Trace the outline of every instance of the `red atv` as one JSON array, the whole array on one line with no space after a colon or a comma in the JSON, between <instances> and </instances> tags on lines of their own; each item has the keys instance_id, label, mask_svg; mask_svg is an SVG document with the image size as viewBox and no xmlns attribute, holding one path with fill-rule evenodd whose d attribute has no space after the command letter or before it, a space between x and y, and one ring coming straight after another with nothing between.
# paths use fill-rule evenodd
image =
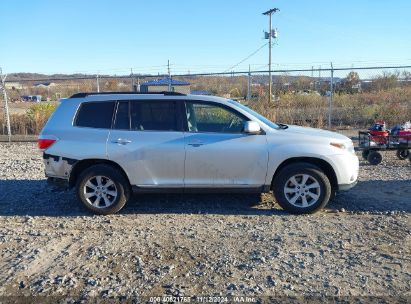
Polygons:
<instances>
[{"instance_id":1,"label":"red atv","mask_svg":"<svg viewBox=\"0 0 411 304\"><path fill-rule=\"evenodd\" d=\"M411 129L402 129L404 130L400 130L398 133L399 142L402 143L411 142Z\"/></svg>"},{"instance_id":2,"label":"red atv","mask_svg":"<svg viewBox=\"0 0 411 304\"><path fill-rule=\"evenodd\" d=\"M390 131L387 130L385 121L381 120L377 120L372 127L368 129L370 131L368 132L371 136L370 137L370 141L371 141L378 145L386 145L388 142Z\"/></svg>"},{"instance_id":3,"label":"red atv","mask_svg":"<svg viewBox=\"0 0 411 304\"><path fill-rule=\"evenodd\" d=\"M362 157L366 160L368 160L370 164L377 165L382 161L382 154L378 151L395 150L398 158L402 160L409 158L411 162L411 155L410 151L411 145L411 124L409 121L403 125L397 125L390 130L387 130L385 121L381 120L377 120L372 127L367 130L366 132L362 131L359 132L359 143L358 150L362 151Z\"/></svg>"}]
</instances>

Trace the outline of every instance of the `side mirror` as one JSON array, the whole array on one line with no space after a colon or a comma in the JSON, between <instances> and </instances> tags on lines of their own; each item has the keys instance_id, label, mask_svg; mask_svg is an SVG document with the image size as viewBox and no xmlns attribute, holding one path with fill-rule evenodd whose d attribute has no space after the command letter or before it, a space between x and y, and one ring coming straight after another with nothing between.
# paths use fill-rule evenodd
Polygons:
<instances>
[{"instance_id":1,"label":"side mirror","mask_svg":"<svg viewBox=\"0 0 411 304\"><path fill-rule=\"evenodd\" d=\"M260 125L257 122L253 121L246 121L244 125L243 132L247 134L259 134L261 131Z\"/></svg>"}]
</instances>

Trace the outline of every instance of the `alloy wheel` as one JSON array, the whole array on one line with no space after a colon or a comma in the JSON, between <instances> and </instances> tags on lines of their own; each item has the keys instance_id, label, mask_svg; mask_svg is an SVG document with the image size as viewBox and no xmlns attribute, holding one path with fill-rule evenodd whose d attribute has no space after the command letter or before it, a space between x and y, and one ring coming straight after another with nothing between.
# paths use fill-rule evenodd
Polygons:
<instances>
[{"instance_id":1,"label":"alloy wheel","mask_svg":"<svg viewBox=\"0 0 411 304\"><path fill-rule=\"evenodd\" d=\"M288 179L284 187L284 193L285 197L289 203L296 207L303 208L309 207L313 205L317 202L320 197L321 191L321 187L319 183L313 176L306 174L297 174Z\"/></svg>"},{"instance_id":2,"label":"alloy wheel","mask_svg":"<svg viewBox=\"0 0 411 304\"><path fill-rule=\"evenodd\" d=\"M112 205L115 201L118 195L118 192L114 182L109 178L104 176L98 175L99 176L94 176L88 179L84 185L83 190L84 197L88 203L94 207L99 208L106 208Z\"/></svg>"}]
</instances>

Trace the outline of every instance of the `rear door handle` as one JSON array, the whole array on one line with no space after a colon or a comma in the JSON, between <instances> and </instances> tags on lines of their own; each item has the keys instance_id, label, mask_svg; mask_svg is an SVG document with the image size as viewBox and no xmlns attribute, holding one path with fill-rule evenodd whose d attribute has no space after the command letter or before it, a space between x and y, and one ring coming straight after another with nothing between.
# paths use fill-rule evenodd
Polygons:
<instances>
[{"instance_id":1,"label":"rear door handle","mask_svg":"<svg viewBox=\"0 0 411 304\"><path fill-rule=\"evenodd\" d=\"M127 139L123 139L119 138L120 139L113 140L112 143L121 144L121 145L125 145L132 142L132 141Z\"/></svg>"}]
</instances>

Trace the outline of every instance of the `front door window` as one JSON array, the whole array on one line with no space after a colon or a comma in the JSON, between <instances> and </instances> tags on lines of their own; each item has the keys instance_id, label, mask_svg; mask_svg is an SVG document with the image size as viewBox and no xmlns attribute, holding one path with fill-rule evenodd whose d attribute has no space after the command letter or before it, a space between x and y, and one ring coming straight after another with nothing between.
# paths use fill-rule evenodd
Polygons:
<instances>
[{"instance_id":1,"label":"front door window","mask_svg":"<svg viewBox=\"0 0 411 304\"><path fill-rule=\"evenodd\" d=\"M189 132L210 133L241 133L245 122L247 119L240 114L218 105L196 102L187 102L186 107L187 123Z\"/></svg>"}]
</instances>

